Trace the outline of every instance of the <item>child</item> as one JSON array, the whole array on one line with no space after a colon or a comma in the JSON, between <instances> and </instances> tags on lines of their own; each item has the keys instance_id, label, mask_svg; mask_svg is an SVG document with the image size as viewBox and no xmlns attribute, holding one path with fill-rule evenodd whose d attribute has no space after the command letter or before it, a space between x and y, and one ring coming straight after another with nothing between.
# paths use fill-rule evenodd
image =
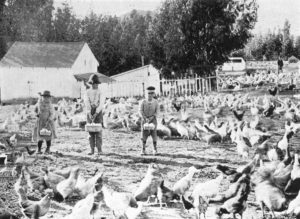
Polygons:
<instances>
[{"instance_id":1,"label":"child","mask_svg":"<svg viewBox=\"0 0 300 219\"><path fill-rule=\"evenodd\" d=\"M89 79L87 83L91 85L91 88L87 90L86 101L85 106L86 104L87 116L87 123L102 123L103 121L103 115L102 111L104 106L105 96L100 91L98 88L98 85L101 84L97 75L96 74L92 74ZM98 151L99 156L102 152L102 132L89 132L89 140L91 151L88 155L93 155L94 153L94 148L96 147Z\"/></svg>"},{"instance_id":2,"label":"child","mask_svg":"<svg viewBox=\"0 0 300 219\"><path fill-rule=\"evenodd\" d=\"M40 94L40 98L37 104L36 105L35 111L37 115L37 121L34 129L33 138L36 141L38 141L38 154L42 154L41 150L44 139L45 140L47 146L45 152L46 154L50 154L51 140L57 138L54 122L54 110L53 106L51 102L51 97L50 91L44 91L43 94ZM45 135L40 135L40 131L44 128L52 132L49 136Z\"/></svg>"},{"instance_id":3,"label":"child","mask_svg":"<svg viewBox=\"0 0 300 219\"><path fill-rule=\"evenodd\" d=\"M147 88L147 99L142 100L140 104L139 111L140 115L142 118L141 136L142 144L142 155L143 155L147 154L145 152L146 142L149 135L153 136L152 137L153 143L153 155L155 156L157 153L157 115L159 106L157 101L158 100L154 99L155 93L155 87L151 86ZM154 128L153 130L145 130L144 128L144 124L146 123L153 123L155 127Z\"/></svg>"}]
</instances>

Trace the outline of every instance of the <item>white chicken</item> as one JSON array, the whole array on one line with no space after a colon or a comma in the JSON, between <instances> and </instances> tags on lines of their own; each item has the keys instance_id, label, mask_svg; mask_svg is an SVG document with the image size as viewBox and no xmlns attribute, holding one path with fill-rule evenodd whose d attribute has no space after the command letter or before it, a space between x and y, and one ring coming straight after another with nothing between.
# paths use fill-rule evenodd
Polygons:
<instances>
[{"instance_id":1,"label":"white chicken","mask_svg":"<svg viewBox=\"0 0 300 219\"><path fill-rule=\"evenodd\" d=\"M114 215L115 216L119 216L124 214L129 207L133 207L136 208L138 207L136 199L135 199L131 193L120 192L116 192L104 185L102 188L103 193L104 197L105 204L111 209Z\"/></svg>"},{"instance_id":2,"label":"white chicken","mask_svg":"<svg viewBox=\"0 0 300 219\"><path fill-rule=\"evenodd\" d=\"M75 188L76 192L83 198L87 197L89 194L93 192L93 188L94 188L96 183L100 181L101 181L102 184L102 179L103 173L99 173L94 176L86 180L80 175L79 175Z\"/></svg>"},{"instance_id":3,"label":"white chicken","mask_svg":"<svg viewBox=\"0 0 300 219\"><path fill-rule=\"evenodd\" d=\"M75 189L75 188L77 181L80 169L77 167L76 167L72 169L69 178L64 180L57 184L56 188L60 195L65 199L70 195L72 194Z\"/></svg>"},{"instance_id":4,"label":"white chicken","mask_svg":"<svg viewBox=\"0 0 300 219\"><path fill-rule=\"evenodd\" d=\"M173 190L174 193L180 195L184 195L186 191L190 188L192 181L194 174L200 171L193 166L191 166L188 171L188 174L175 183L172 190Z\"/></svg>"},{"instance_id":5,"label":"white chicken","mask_svg":"<svg viewBox=\"0 0 300 219\"><path fill-rule=\"evenodd\" d=\"M156 194L157 194L157 189L160 183L160 178L157 174L159 170L158 166L155 164L150 164L148 167L148 168L147 172L145 176L142 180L139 187L136 191L134 195L135 199L138 201L148 200L146 201L149 202L151 197L152 196Z\"/></svg>"}]
</instances>

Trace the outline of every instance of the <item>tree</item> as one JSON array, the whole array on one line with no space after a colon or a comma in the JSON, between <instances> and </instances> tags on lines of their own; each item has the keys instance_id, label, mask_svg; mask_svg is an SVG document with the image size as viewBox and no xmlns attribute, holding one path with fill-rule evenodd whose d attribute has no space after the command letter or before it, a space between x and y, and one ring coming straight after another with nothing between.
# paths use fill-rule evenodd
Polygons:
<instances>
[{"instance_id":1,"label":"tree","mask_svg":"<svg viewBox=\"0 0 300 219\"><path fill-rule=\"evenodd\" d=\"M54 34L54 39L52 40L59 42L69 42L80 41L81 39L81 33L80 35L81 27L81 21L73 14L71 6L65 2L64 1L62 8L58 8L55 14L55 17L53 22Z\"/></svg>"},{"instance_id":2,"label":"tree","mask_svg":"<svg viewBox=\"0 0 300 219\"><path fill-rule=\"evenodd\" d=\"M253 29L257 16L257 6L254 0L249 0L242 3L238 1L228 0L168 0L164 2L152 29L150 36L149 45L156 56L151 57L156 65L168 66L172 69L177 68L181 70L187 69L191 66L200 66L199 73L204 73L208 74L212 73L216 66L225 62L232 51L242 49L251 35L251 29ZM162 56L158 57L159 53Z\"/></svg>"},{"instance_id":3,"label":"tree","mask_svg":"<svg viewBox=\"0 0 300 219\"><path fill-rule=\"evenodd\" d=\"M293 41L290 34L290 29L291 25L287 19L284 24L283 33L283 38L282 49L283 55L285 58L286 59L291 56L293 55L293 49L294 51L293 45Z\"/></svg>"},{"instance_id":4,"label":"tree","mask_svg":"<svg viewBox=\"0 0 300 219\"><path fill-rule=\"evenodd\" d=\"M53 4L53 0L24 0L20 1L16 0L6 0L7 5L4 14L5 32L8 37L9 35L10 41L14 41L18 40L23 41L49 41L52 27L52 13L54 9Z\"/></svg>"},{"instance_id":5,"label":"tree","mask_svg":"<svg viewBox=\"0 0 300 219\"><path fill-rule=\"evenodd\" d=\"M3 57L7 49L6 46L6 40L5 38L6 34L5 29L4 16L4 12L5 4L6 0L0 0L0 60Z\"/></svg>"},{"instance_id":6,"label":"tree","mask_svg":"<svg viewBox=\"0 0 300 219\"><path fill-rule=\"evenodd\" d=\"M295 55L299 60L300 58L300 36L298 36L295 41L295 47L294 51Z\"/></svg>"}]
</instances>

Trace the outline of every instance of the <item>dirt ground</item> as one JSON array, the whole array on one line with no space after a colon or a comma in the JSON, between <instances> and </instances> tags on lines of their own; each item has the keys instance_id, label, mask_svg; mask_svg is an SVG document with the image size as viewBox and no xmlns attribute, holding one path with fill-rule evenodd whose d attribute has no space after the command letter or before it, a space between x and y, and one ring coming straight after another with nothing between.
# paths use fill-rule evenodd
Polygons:
<instances>
[{"instance_id":1,"label":"dirt ground","mask_svg":"<svg viewBox=\"0 0 300 219\"><path fill-rule=\"evenodd\" d=\"M34 157L26 156L27 160L30 164L30 168L40 173L40 168L47 166L60 169L75 165L80 165L85 176L90 176L97 167L103 172L111 187L118 191L134 192L147 171L147 166L150 162L158 164L165 181L165 185L172 187L174 183L186 174L190 166L194 165L201 170L194 178L189 194L196 183L215 178L220 173L214 169L217 164L223 164L237 167L245 164L250 160L243 160L237 155L235 146L228 143L224 144L208 145L200 141L186 140L159 140L158 145L158 156L140 156L140 136L138 132L129 133L123 129L115 130L109 130L105 129L103 132L103 150L104 154L98 157L94 156L88 156L89 149L87 132L81 131L73 131L66 128L57 129L59 138L53 142L52 151L58 153L48 156L41 155L37 161L33 163ZM195 218L195 214L192 210L188 213L184 211L181 204L177 203L170 207L161 209L158 207L145 207L140 218L166 219L187 218ZM52 202L51 209L45 217L45 219L56 218L61 218L65 215L68 214L78 199L72 196L68 201L62 204ZM2 183L0 196L15 212L20 213L16 202L17 198L13 188L14 181ZM255 202L253 191L248 199L248 207L244 215L243 219L256 219L261 218L261 212L259 207ZM273 135L272 139L275 141L283 135L284 129L283 120L279 120L263 119L263 123L272 128ZM1 108L0 113L0 119L2 122L14 106L6 106ZM299 139L300 133L291 139L292 150L298 150ZM216 205L211 205L208 210L206 217L208 219L212 219L216 218L214 212ZM103 208L103 218L112 218L112 214L107 209ZM147 143L147 152L152 153L152 141L150 138ZM191 113L201 115L202 109L191 109ZM229 183L224 179L222 189L226 189ZM231 218L233 217L224 215L223 218ZM292 218L287 216L277 218ZM232 112L226 111L227 115ZM250 157L253 157L253 150ZM94 218L101 218L100 215ZM246 115L250 115L248 111Z\"/></svg>"}]
</instances>

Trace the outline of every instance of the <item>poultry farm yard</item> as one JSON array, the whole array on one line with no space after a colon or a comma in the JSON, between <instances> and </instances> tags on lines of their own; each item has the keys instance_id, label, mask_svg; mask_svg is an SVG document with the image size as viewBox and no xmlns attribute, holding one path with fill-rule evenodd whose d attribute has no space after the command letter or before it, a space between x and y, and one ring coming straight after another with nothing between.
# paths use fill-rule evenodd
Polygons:
<instances>
[{"instance_id":1,"label":"poultry farm yard","mask_svg":"<svg viewBox=\"0 0 300 219\"><path fill-rule=\"evenodd\" d=\"M87 132L81 131L73 131L66 128L57 130L59 138L53 141L52 152L58 152L48 156L41 155L37 161L33 162L34 156L30 156L26 153L26 158L30 164L29 168L40 174L41 172L40 168L49 166L57 169L61 169L75 165L79 165L86 177L90 176L96 168L104 172L104 175L111 187L117 191L121 191L134 192L147 171L148 164L153 162L158 164L165 182L168 187L172 187L175 182L187 174L189 166L195 165L201 171L195 175L193 179L193 183L188 194L192 191L193 187L196 183L212 179L217 177L219 173L214 167L218 164L222 164L237 167L245 164L253 157L254 149L251 150L251 155L249 160L242 160L237 154L235 145L229 143L210 145L200 141L175 139L173 140L159 140L158 145L158 156L140 156L140 136L139 132L128 133L125 129L111 130L105 129L103 132L103 148L104 154L98 157L91 157L86 154L89 152L88 137ZM167 219L186 218L195 218L195 214L192 209L189 213L184 211L181 203L174 203L172 207L160 209L158 206L144 207L142 213L139 218ZM78 199L77 197L71 197L64 203L60 203L52 202L51 209L44 218L61 218L65 215L68 214ZM20 214L17 204L17 196L13 188L14 181L5 183L1 188L1 197L9 207ZM262 122L275 134L272 136L271 143L277 140L284 134L284 121L280 119L279 120L262 118ZM253 191L248 198L248 207L244 214L244 219L254 219L261 218L261 212L259 207L255 202ZM292 151L298 151L299 140L300 134L296 134L291 140L291 145ZM0 112L0 119L3 120L8 114L14 106L3 106ZM206 219L211 219L216 218L214 211L216 205L210 205L206 215ZM102 218L113 218L108 209L103 206L103 214ZM147 151L150 155L152 151L152 141L149 137L147 144ZM201 115L202 109L189 109L195 115ZM222 189L226 189L230 183L225 179L222 183ZM224 114L231 115L233 114L227 109ZM232 218L232 215L224 215L223 218ZM292 218L288 216L278 216L278 218ZM246 111L246 121L250 113ZM263 91L262 93L254 95L263 95Z\"/></svg>"}]
</instances>

